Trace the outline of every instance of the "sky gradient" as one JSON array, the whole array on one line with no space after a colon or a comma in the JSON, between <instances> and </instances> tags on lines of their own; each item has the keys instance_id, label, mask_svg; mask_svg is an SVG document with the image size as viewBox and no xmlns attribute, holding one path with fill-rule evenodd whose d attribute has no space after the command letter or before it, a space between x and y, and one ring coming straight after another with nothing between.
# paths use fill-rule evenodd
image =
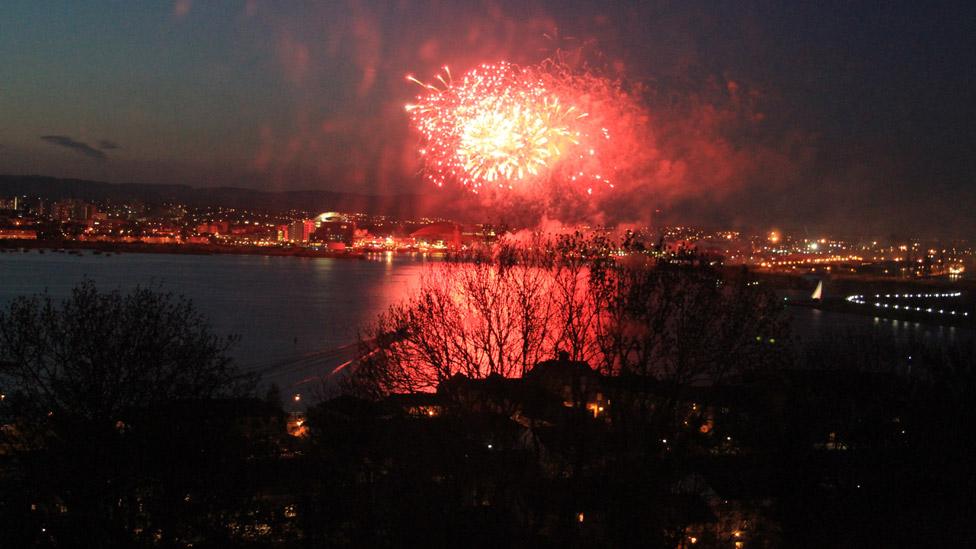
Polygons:
<instances>
[{"instance_id":1,"label":"sky gradient","mask_svg":"<svg viewBox=\"0 0 976 549\"><path fill-rule=\"evenodd\" d=\"M459 71L485 61L538 62L558 51L581 51L592 66L642 94L669 179L666 185L652 177L599 207L601 222L680 221L759 228L775 226L811 234L976 236L976 158L971 150L976 142L976 10L971 5L942 3L872 5L716 2L332 2L191 1L159 2L44 2L8 0L0 6L0 173L36 174L110 181L242 186L274 190L319 189L388 194L408 192L459 194L426 187L417 175L416 136L411 133L403 107L419 90L403 80L407 72L428 78L444 63Z\"/></svg>"}]
</instances>

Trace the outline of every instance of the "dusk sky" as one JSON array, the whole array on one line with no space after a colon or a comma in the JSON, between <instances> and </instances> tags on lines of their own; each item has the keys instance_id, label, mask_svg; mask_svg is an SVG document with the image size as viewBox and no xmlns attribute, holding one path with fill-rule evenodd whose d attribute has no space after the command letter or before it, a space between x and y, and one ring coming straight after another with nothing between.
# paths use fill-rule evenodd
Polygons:
<instances>
[{"instance_id":1,"label":"dusk sky","mask_svg":"<svg viewBox=\"0 0 976 549\"><path fill-rule=\"evenodd\" d=\"M976 236L976 29L973 3L855 3L633 2L437 2L375 1L276 3L258 1L52 2L5 0L0 9L0 173L49 175L109 181L241 186L273 190L322 189L384 194L458 192L431 188L418 178L417 143L403 108L420 90L403 76L430 77L445 63L457 73L487 60L534 64L560 51L582 51L591 66L641 94L659 155L647 172L661 173L661 162L669 167L667 183L648 176L601 204L601 220L613 222L676 220L759 228L775 226L816 234Z\"/></svg>"}]
</instances>

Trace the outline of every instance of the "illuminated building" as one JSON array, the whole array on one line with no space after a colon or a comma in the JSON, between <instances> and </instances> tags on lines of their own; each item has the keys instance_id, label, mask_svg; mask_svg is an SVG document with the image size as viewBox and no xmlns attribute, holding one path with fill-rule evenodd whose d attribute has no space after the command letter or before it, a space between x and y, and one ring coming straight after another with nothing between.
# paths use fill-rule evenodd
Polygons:
<instances>
[{"instance_id":1,"label":"illuminated building","mask_svg":"<svg viewBox=\"0 0 976 549\"><path fill-rule=\"evenodd\" d=\"M51 217L62 222L82 222L94 219L98 216L98 211L95 205L78 200L70 199L53 203L51 207Z\"/></svg>"},{"instance_id":2,"label":"illuminated building","mask_svg":"<svg viewBox=\"0 0 976 549\"><path fill-rule=\"evenodd\" d=\"M14 197L8 200L0 199L0 209L7 210L19 210L21 205L18 196L14 196Z\"/></svg>"},{"instance_id":3,"label":"illuminated building","mask_svg":"<svg viewBox=\"0 0 976 549\"><path fill-rule=\"evenodd\" d=\"M314 230L311 239L315 241L329 243L340 243L350 247L353 243L356 228L356 223L345 216L336 212L325 212L316 217L314 221Z\"/></svg>"},{"instance_id":4,"label":"illuminated building","mask_svg":"<svg viewBox=\"0 0 976 549\"><path fill-rule=\"evenodd\" d=\"M441 222L430 224L415 231L409 235L416 243L436 247L460 248L462 242L461 227L457 224L452 222Z\"/></svg>"},{"instance_id":5,"label":"illuminated building","mask_svg":"<svg viewBox=\"0 0 976 549\"><path fill-rule=\"evenodd\" d=\"M307 220L297 220L285 226L285 231L284 240L292 242L307 242L311 240L311 237L315 230L315 220L305 219Z\"/></svg>"},{"instance_id":6,"label":"illuminated building","mask_svg":"<svg viewBox=\"0 0 976 549\"><path fill-rule=\"evenodd\" d=\"M37 232L34 230L26 229L22 229L0 228L0 240L4 239L15 240L35 240L37 237Z\"/></svg>"},{"instance_id":7,"label":"illuminated building","mask_svg":"<svg viewBox=\"0 0 976 549\"><path fill-rule=\"evenodd\" d=\"M205 223L201 224L196 227L196 232L199 234L204 234L225 235L230 233L230 223L226 221L218 221L220 222Z\"/></svg>"}]
</instances>

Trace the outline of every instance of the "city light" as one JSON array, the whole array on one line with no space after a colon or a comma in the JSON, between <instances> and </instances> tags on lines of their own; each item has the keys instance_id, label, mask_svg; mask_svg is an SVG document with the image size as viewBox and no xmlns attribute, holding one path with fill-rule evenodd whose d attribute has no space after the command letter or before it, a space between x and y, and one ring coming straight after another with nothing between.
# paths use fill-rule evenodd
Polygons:
<instances>
[{"instance_id":1,"label":"city light","mask_svg":"<svg viewBox=\"0 0 976 549\"><path fill-rule=\"evenodd\" d=\"M628 547L709 548L969 546L976 514L972 476L976 390L976 154L975 3L661 2L387 1L290 2L170 0L161 2L0 2L2 58L0 157L0 516L0 548L59 547Z\"/></svg>"},{"instance_id":2,"label":"city light","mask_svg":"<svg viewBox=\"0 0 976 549\"><path fill-rule=\"evenodd\" d=\"M958 314L967 318L970 312L964 311L940 309L936 310L931 307L924 307L917 305L912 305L879 301L883 299L907 300L911 299L936 300L960 298L963 294L959 291L953 292L943 292L892 294L874 294L874 299L879 300L872 303L875 308L890 308L898 310L921 312L933 314L956 316ZM867 302L864 295L860 294L855 294L845 297L845 301L852 304L859 305L865 305Z\"/></svg>"}]
</instances>

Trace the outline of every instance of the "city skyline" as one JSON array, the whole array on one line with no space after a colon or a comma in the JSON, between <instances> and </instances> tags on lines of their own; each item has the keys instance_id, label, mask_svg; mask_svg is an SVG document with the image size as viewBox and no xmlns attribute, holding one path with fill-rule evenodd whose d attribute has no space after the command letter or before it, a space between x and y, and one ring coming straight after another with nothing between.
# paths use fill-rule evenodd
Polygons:
<instances>
[{"instance_id":1,"label":"city skyline","mask_svg":"<svg viewBox=\"0 0 976 549\"><path fill-rule=\"evenodd\" d=\"M966 149L972 138L973 51L964 13L948 6L811 9L779 6L693 5L603 9L583 3L482 3L475 7L353 2L340 6L272 7L259 2L197 3L182 1L132 7L112 3L39 7L22 1L4 4L0 17L13 23L0 39L0 48L11 60L1 85L0 171L112 181L246 187L264 190L323 190L385 195L419 193L446 204L479 207L458 188L437 189L420 181L416 142L402 107L418 93L403 75L432 76L443 63L462 71L486 60L533 64L557 52L585 51L591 65L643 92L652 130L660 134L661 161L676 167L666 185L653 176L599 205L605 222L698 222L719 225L783 226L817 232L888 234L896 230L940 236L971 237L976 225L969 212L976 203L973 162Z\"/></svg>"},{"instance_id":2,"label":"city skyline","mask_svg":"<svg viewBox=\"0 0 976 549\"><path fill-rule=\"evenodd\" d=\"M278 548L321 547L610 547L711 548L966 546L976 535L972 457L976 448L976 327L976 4L816 2L517 0L350 0L303 2L260 0L0 1L0 513L2 547Z\"/></svg>"}]
</instances>

